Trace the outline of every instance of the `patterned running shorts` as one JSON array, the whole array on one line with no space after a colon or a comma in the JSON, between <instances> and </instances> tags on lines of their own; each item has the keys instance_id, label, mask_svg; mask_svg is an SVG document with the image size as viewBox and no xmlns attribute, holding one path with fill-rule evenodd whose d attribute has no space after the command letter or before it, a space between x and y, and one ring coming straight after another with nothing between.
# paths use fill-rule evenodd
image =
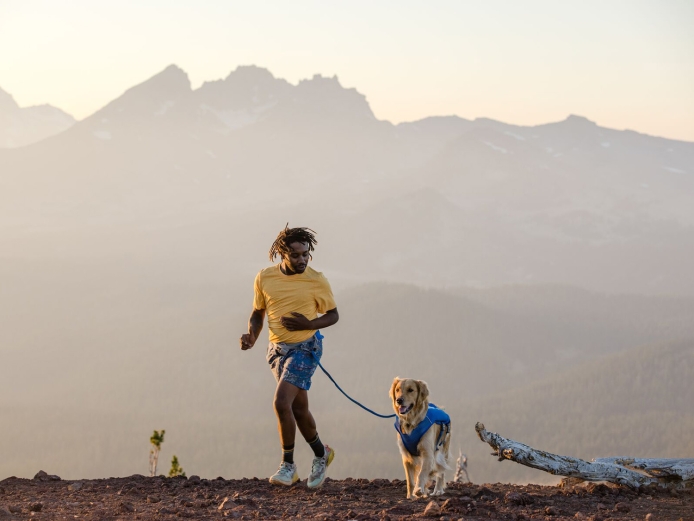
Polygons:
<instances>
[{"instance_id":1,"label":"patterned running shorts","mask_svg":"<svg viewBox=\"0 0 694 521\"><path fill-rule=\"evenodd\" d=\"M322 340L315 335L306 341L296 344L281 344L269 343L266 358L277 381L285 381L305 390L309 390L311 385L311 378L317 367L323 351Z\"/></svg>"}]
</instances>

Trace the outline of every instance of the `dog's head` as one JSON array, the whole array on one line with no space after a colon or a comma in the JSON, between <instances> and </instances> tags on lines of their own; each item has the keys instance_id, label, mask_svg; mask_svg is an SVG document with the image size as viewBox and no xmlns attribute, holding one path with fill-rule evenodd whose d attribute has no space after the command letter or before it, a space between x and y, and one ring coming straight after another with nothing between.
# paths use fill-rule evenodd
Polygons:
<instances>
[{"instance_id":1,"label":"dog's head","mask_svg":"<svg viewBox=\"0 0 694 521\"><path fill-rule=\"evenodd\" d=\"M428 405L428 399L429 391L426 382L419 380L395 377L391 386L390 395L394 411L401 418L407 417L413 419L426 412Z\"/></svg>"}]
</instances>

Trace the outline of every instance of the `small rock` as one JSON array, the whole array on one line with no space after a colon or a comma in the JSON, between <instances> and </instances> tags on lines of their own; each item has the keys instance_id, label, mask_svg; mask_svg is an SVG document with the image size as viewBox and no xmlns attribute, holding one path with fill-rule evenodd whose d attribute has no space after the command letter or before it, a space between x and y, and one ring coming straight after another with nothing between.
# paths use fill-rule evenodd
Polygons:
<instances>
[{"instance_id":1,"label":"small rock","mask_svg":"<svg viewBox=\"0 0 694 521\"><path fill-rule=\"evenodd\" d=\"M77 491L81 489L83 485L83 483L81 482L75 482L68 485L68 490L71 491Z\"/></svg>"},{"instance_id":2,"label":"small rock","mask_svg":"<svg viewBox=\"0 0 694 521\"><path fill-rule=\"evenodd\" d=\"M474 497L487 496L493 496L493 492L488 488L484 486L482 486L477 492L473 494Z\"/></svg>"},{"instance_id":3,"label":"small rock","mask_svg":"<svg viewBox=\"0 0 694 521\"><path fill-rule=\"evenodd\" d=\"M188 480L191 482L195 483L199 483L201 480L201 478L197 475L192 475Z\"/></svg>"},{"instance_id":4,"label":"small rock","mask_svg":"<svg viewBox=\"0 0 694 521\"><path fill-rule=\"evenodd\" d=\"M534 499L529 494L513 492L509 492L505 495L504 500L505 502L517 505L528 505L533 503Z\"/></svg>"},{"instance_id":5,"label":"small rock","mask_svg":"<svg viewBox=\"0 0 694 521\"><path fill-rule=\"evenodd\" d=\"M128 502L121 502L118 508L119 512L124 513L131 513L135 511L135 508L133 504Z\"/></svg>"},{"instance_id":6,"label":"small rock","mask_svg":"<svg viewBox=\"0 0 694 521\"><path fill-rule=\"evenodd\" d=\"M175 515L178 511L175 509L168 507L162 507L162 508L158 510L158 513L166 515Z\"/></svg>"},{"instance_id":7,"label":"small rock","mask_svg":"<svg viewBox=\"0 0 694 521\"><path fill-rule=\"evenodd\" d=\"M229 497L225 497L217 509L219 511L227 510L233 508L237 505L235 501Z\"/></svg>"},{"instance_id":8,"label":"small rock","mask_svg":"<svg viewBox=\"0 0 694 521\"><path fill-rule=\"evenodd\" d=\"M14 514L17 514L22 512L22 507L18 505L10 505L8 508L9 511Z\"/></svg>"},{"instance_id":9,"label":"small rock","mask_svg":"<svg viewBox=\"0 0 694 521\"><path fill-rule=\"evenodd\" d=\"M442 513L447 513L463 511L465 510L465 503L460 501L458 498L450 498L446 499L440 507Z\"/></svg>"},{"instance_id":10,"label":"small rock","mask_svg":"<svg viewBox=\"0 0 694 521\"><path fill-rule=\"evenodd\" d=\"M575 519L585 519L586 516L581 512L579 511L580 512L576 512L574 516Z\"/></svg>"},{"instance_id":11,"label":"small rock","mask_svg":"<svg viewBox=\"0 0 694 521\"><path fill-rule=\"evenodd\" d=\"M652 513L647 513L645 517L645 521L653 521L653 517Z\"/></svg>"},{"instance_id":12,"label":"small rock","mask_svg":"<svg viewBox=\"0 0 694 521\"><path fill-rule=\"evenodd\" d=\"M598 503L597 505L597 509L600 510L607 510L607 506L606 505L602 503Z\"/></svg>"},{"instance_id":13,"label":"small rock","mask_svg":"<svg viewBox=\"0 0 694 521\"><path fill-rule=\"evenodd\" d=\"M0 507L0 519L13 519L14 517L10 511L2 507Z\"/></svg>"},{"instance_id":14,"label":"small rock","mask_svg":"<svg viewBox=\"0 0 694 521\"><path fill-rule=\"evenodd\" d=\"M33 479L37 481L60 481L61 479L59 476L55 475L50 475L45 472L46 471L40 470L34 477Z\"/></svg>"},{"instance_id":15,"label":"small rock","mask_svg":"<svg viewBox=\"0 0 694 521\"><path fill-rule=\"evenodd\" d=\"M591 494L605 495L609 492L609 488L605 484L601 483L590 483L586 486L586 490Z\"/></svg>"},{"instance_id":16,"label":"small rock","mask_svg":"<svg viewBox=\"0 0 694 521\"><path fill-rule=\"evenodd\" d=\"M155 495L149 495L151 496L147 496L146 501L147 503L156 504L154 503L158 503L162 500L161 499L159 496Z\"/></svg>"},{"instance_id":17,"label":"small rock","mask_svg":"<svg viewBox=\"0 0 694 521\"><path fill-rule=\"evenodd\" d=\"M627 503L620 502L620 503L615 504L615 505L614 509L619 512L626 513L630 512L631 508Z\"/></svg>"},{"instance_id":18,"label":"small rock","mask_svg":"<svg viewBox=\"0 0 694 521\"><path fill-rule=\"evenodd\" d=\"M39 502L38 502L30 505L29 510L32 512L41 512L42 508L43 508L43 504Z\"/></svg>"},{"instance_id":19,"label":"small rock","mask_svg":"<svg viewBox=\"0 0 694 521\"><path fill-rule=\"evenodd\" d=\"M424 516L431 517L437 517L441 516L441 509L436 501L432 500L427 505L424 510Z\"/></svg>"},{"instance_id":20,"label":"small rock","mask_svg":"<svg viewBox=\"0 0 694 521\"><path fill-rule=\"evenodd\" d=\"M551 516L557 515L558 513L556 509L552 506L547 506L544 510L545 514Z\"/></svg>"}]
</instances>

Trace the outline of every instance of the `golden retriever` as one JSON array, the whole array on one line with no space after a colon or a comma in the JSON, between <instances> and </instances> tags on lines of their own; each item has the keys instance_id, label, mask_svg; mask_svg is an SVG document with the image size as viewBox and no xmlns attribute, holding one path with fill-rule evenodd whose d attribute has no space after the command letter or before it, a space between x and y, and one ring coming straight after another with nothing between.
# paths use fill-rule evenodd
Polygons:
<instances>
[{"instance_id":1,"label":"golden retriever","mask_svg":"<svg viewBox=\"0 0 694 521\"><path fill-rule=\"evenodd\" d=\"M407 484L407 498L428 497L427 487L430 480L434 480L434 489L431 495L440 495L444 493L445 483L444 471L451 469L449 465L450 453L450 419L447 424L432 422L426 417L430 405L428 401L429 391L425 381L410 379L403 379L396 377L391 386L390 392L393 408L397 416L396 429L399 429L397 439L405 471ZM415 441L408 438L423 421L427 422L418 429L428 428L416 445L416 450L412 452ZM432 409L442 411L432 404ZM409 449L403 441L408 440ZM441 416L448 417L444 412Z\"/></svg>"}]
</instances>

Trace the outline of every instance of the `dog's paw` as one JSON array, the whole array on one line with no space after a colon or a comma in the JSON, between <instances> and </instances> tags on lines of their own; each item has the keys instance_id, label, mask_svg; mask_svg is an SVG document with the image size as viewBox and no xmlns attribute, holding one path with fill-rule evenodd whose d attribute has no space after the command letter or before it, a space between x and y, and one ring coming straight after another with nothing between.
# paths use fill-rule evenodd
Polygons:
<instances>
[{"instance_id":1,"label":"dog's paw","mask_svg":"<svg viewBox=\"0 0 694 521\"><path fill-rule=\"evenodd\" d=\"M435 489L432 493L432 495L437 496L443 495L446 492L443 490L437 490Z\"/></svg>"}]
</instances>

